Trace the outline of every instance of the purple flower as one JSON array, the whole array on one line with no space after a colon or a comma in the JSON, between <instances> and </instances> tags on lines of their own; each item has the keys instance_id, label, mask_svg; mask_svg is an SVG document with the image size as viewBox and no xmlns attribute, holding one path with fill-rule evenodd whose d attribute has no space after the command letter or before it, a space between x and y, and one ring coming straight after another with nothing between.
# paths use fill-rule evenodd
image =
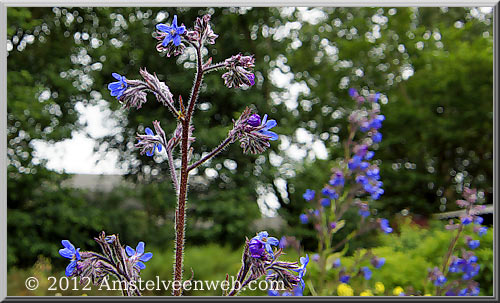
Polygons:
<instances>
[{"instance_id":1,"label":"purple flower","mask_svg":"<svg viewBox=\"0 0 500 303\"><path fill-rule=\"evenodd\" d=\"M373 158L374 154L374 152L372 151L368 151L365 156L364 159L367 160L371 160Z\"/></svg>"},{"instance_id":2,"label":"purple flower","mask_svg":"<svg viewBox=\"0 0 500 303\"><path fill-rule=\"evenodd\" d=\"M340 282L344 283L348 283L350 279L350 276L348 275L341 275L339 279Z\"/></svg>"},{"instance_id":3,"label":"purple flower","mask_svg":"<svg viewBox=\"0 0 500 303\"><path fill-rule=\"evenodd\" d=\"M299 217L300 220L302 224L307 224L308 222L308 216L305 214L301 214Z\"/></svg>"},{"instance_id":4,"label":"purple flower","mask_svg":"<svg viewBox=\"0 0 500 303\"><path fill-rule=\"evenodd\" d=\"M306 191L303 195L303 197L306 201L310 201L314 199L315 195L315 191L314 190L306 189Z\"/></svg>"},{"instance_id":5,"label":"purple flower","mask_svg":"<svg viewBox=\"0 0 500 303\"><path fill-rule=\"evenodd\" d=\"M248 122L247 122L250 126L257 127L261 124L261 117L257 114L252 114L248 120Z\"/></svg>"},{"instance_id":6,"label":"purple flower","mask_svg":"<svg viewBox=\"0 0 500 303\"><path fill-rule=\"evenodd\" d=\"M156 27L159 31L165 32L167 34L164 39L162 43L163 48L164 47L166 46L172 41L175 46L179 46L181 42L181 37L180 35L184 34L185 30L186 30L185 26L178 26L177 23L177 15L174 15L173 21L171 25L169 26L168 26L164 24L157 24Z\"/></svg>"},{"instance_id":7,"label":"purple flower","mask_svg":"<svg viewBox=\"0 0 500 303\"><path fill-rule=\"evenodd\" d=\"M117 73L112 73L113 77L118 80L117 82L113 82L109 84L108 85L108 90L110 90L110 92L111 96L115 96L118 99L122 96L126 89L127 89L128 85L124 76L122 76Z\"/></svg>"},{"instance_id":8,"label":"purple flower","mask_svg":"<svg viewBox=\"0 0 500 303\"><path fill-rule=\"evenodd\" d=\"M318 255L317 253L313 255L312 258L313 261L318 262L320 258L319 253Z\"/></svg>"},{"instance_id":9,"label":"purple flower","mask_svg":"<svg viewBox=\"0 0 500 303\"><path fill-rule=\"evenodd\" d=\"M268 291L268 296L280 296L279 292L277 290L273 290L271 289L269 290Z\"/></svg>"},{"instance_id":10,"label":"purple flower","mask_svg":"<svg viewBox=\"0 0 500 303\"><path fill-rule=\"evenodd\" d=\"M448 290L445 294L445 296L456 296L456 293L452 290Z\"/></svg>"},{"instance_id":11,"label":"purple flower","mask_svg":"<svg viewBox=\"0 0 500 303\"><path fill-rule=\"evenodd\" d=\"M356 89L352 88L351 87L348 91L350 97L354 97L353 98L358 96L358 93Z\"/></svg>"},{"instance_id":12,"label":"purple flower","mask_svg":"<svg viewBox=\"0 0 500 303\"><path fill-rule=\"evenodd\" d=\"M361 269L361 270L363 273L365 280L370 280L372 276L372 272L369 268L369 267L366 266Z\"/></svg>"},{"instance_id":13,"label":"purple flower","mask_svg":"<svg viewBox=\"0 0 500 303\"><path fill-rule=\"evenodd\" d=\"M285 236L282 236L280 239L279 243L279 247L283 249L287 247L288 246L288 242Z\"/></svg>"},{"instance_id":14,"label":"purple flower","mask_svg":"<svg viewBox=\"0 0 500 303\"><path fill-rule=\"evenodd\" d=\"M141 270L146 268L146 265L142 262L146 262L148 261L152 258L153 254L151 252L145 253L144 254L144 249L145 245L143 241L139 242L135 250L129 246L126 246L125 250L129 258L133 264L138 266Z\"/></svg>"},{"instance_id":15,"label":"purple flower","mask_svg":"<svg viewBox=\"0 0 500 303\"><path fill-rule=\"evenodd\" d=\"M251 86L255 85L255 78L254 74L249 74L246 76L249 81L250 85Z\"/></svg>"},{"instance_id":16,"label":"purple flower","mask_svg":"<svg viewBox=\"0 0 500 303\"><path fill-rule=\"evenodd\" d=\"M259 240L255 238L252 238L249 243L249 249L250 253L253 258L261 258L263 255L264 257L265 248L263 243Z\"/></svg>"},{"instance_id":17,"label":"purple flower","mask_svg":"<svg viewBox=\"0 0 500 303\"><path fill-rule=\"evenodd\" d=\"M274 257L272 246L276 246L279 244L279 240L277 238L273 237L269 237L269 235L267 231L263 231L259 233L257 233L259 234L252 239L256 239L263 243L267 252L273 257Z\"/></svg>"},{"instance_id":18,"label":"purple flower","mask_svg":"<svg viewBox=\"0 0 500 303\"><path fill-rule=\"evenodd\" d=\"M67 240L63 240L61 241L62 245L66 248L59 250L59 253L62 257L67 258L71 260L67 267L66 268L65 272L66 276L70 277L73 273L76 268L77 264L77 261L81 260L81 257L79 252L80 248L76 249L75 250L75 246L69 241Z\"/></svg>"},{"instance_id":19,"label":"purple flower","mask_svg":"<svg viewBox=\"0 0 500 303\"><path fill-rule=\"evenodd\" d=\"M386 219L381 219L380 222L380 228L386 233L390 233L394 230L389 226L389 221Z\"/></svg>"},{"instance_id":20,"label":"purple flower","mask_svg":"<svg viewBox=\"0 0 500 303\"><path fill-rule=\"evenodd\" d=\"M275 133L269 130L273 128L277 125L277 122L275 120L271 120L267 121L267 114L265 114L261 124L261 128L262 127L258 132L270 138L269 139L269 140L274 141L278 139L278 135Z\"/></svg>"}]
</instances>

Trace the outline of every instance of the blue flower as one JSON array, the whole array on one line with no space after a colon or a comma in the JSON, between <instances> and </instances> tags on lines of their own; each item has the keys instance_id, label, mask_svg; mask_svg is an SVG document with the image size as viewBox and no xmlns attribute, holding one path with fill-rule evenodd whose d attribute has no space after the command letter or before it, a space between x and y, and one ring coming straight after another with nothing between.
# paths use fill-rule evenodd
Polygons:
<instances>
[{"instance_id":1,"label":"blue flower","mask_svg":"<svg viewBox=\"0 0 500 303\"><path fill-rule=\"evenodd\" d=\"M112 73L113 77L118 80L117 82L113 82L109 84L108 85L108 90L110 90L110 92L111 96L115 96L118 99L122 96L126 89L127 89L128 85L124 76L122 76L117 73Z\"/></svg>"},{"instance_id":2,"label":"blue flower","mask_svg":"<svg viewBox=\"0 0 500 303\"><path fill-rule=\"evenodd\" d=\"M343 173L339 171L338 170L335 174L334 178L329 181L329 184L332 186L344 186L345 181L343 175Z\"/></svg>"},{"instance_id":3,"label":"blue flower","mask_svg":"<svg viewBox=\"0 0 500 303\"><path fill-rule=\"evenodd\" d=\"M375 132L377 133L373 134L372 139L374 143L378 143L382 141L382 134L379 132Z\"/></svg>"},{"instance_id":4,"label":"blue flower","mask_svg":"<svg viewBox=\"0 0 500 303\"><path fill-rule=\"evenodd\" d=\"M300 220L302 224L307 224L308 222L308 216L305 214L301 214L299 217Z\"/></svg>"},{"instance_id":5,"label":"blue flower","mask_svg":"<svg viewBox=\"0 0 500 303\"><path fill-rule=\"evenodd\" d=\"M255 78L254 74L250 74L252 73L249 74L246 76L250 83L250 87L251 86L255 85Z\"/></svg>"},{"instance_id":6,"label":"blue flower","mask_svg":"<svg viewBox=\"0 0 500 303\"><path fill-rule=\"evenodd\" d=\"M479 228L478 233L479 236L482 236L486 234L487 232L487 227L482 226L484 227Z\"/></svg>"},{"instance_id":7,"label":"blue flower","mask_svg":"<svg viewBox=\"0 0 500 303\"><path fill-rule=\"evenodd\" d=\"M474 224L475 224L479 225L483 223L484 219L482 217L479 216L475 217L474 222Z\"/></svg>"},{"instance_id":8,"label":"blue flower","mask_svg":"<svg viewBox=\"0 0 500 303\"><path fill-rule=\"evenodd\" d=\"M365 280L370 280L372 276L372 271L366 266L361 269L364 275Z\"/></svg>"},{"instance_id":9,"label":"blue flower","mask_svg":"<svg viewBox=\"0 0 500 303\"><path fill-rule=\"evenodd\" d=\"M146 262L148 261L152 258L153 254L151 252L145 253L144 252L145 243L141 241L142 242L139 242L135 250L129 246L125 247L126 252L130 258L134 265L136 265L141 269L145 269L146 265L142 262Z\"/></svg>"},{"instance_id":10,"label":"blue flower","mask_svg":"<svg viewBox=\"0 0 500 303\"><path fill-rule=\"evenodd\" d=\"M389 221L386 219L381 219L380 222L380 228L386 233L390 233L394 230L389 226Z\"/></svg>"},{"instance_id":11,"label":"blue flower","mask_svg":"<svg viewBox=\"0 0 500 303\"><path fill-rule=\"evenodd\" d=\"M331 189L327 187L326 187L322 189L322 194L330 199L334 200L338 199L339 196L338 195L334 189Z\"/></svg>"},{"instance_id":12,"label":"blue flower","mask_svg":"<svg viewBox=\"0 0 500 303\"><path fill-rule=\"evenodd\" d=\"M301 287L302 291L304 289L305 285L303 278L307 271L306 268L309 262L309 258L307 254L306 253L306 257L301 257L300 260L301 267L300 265L299 269L295 270L298 274L298 278L300 279Z\"/></svg>"},{"instance_id":13,"label":"blue flower","mask_svg":"<svg viewBox=\"0 0 500 303\"><path fill-rule=\"evenodd\" d=\"M330 201L331 200L327 198L323 198L322 200L321 198L321 205L324 207L329 207L331 203Z\"/></svg>"},{"instance_id":14,"label":"blue flower","mask_svg":"<svg viewBox=\"0 0 500 303\"><path fill-rule=\"evenodd\" d=\"M271 120L267 121L267 114L265 114L261 124L261 128L263 125L263 128L258 131L260 133L270 138L269 139L269 140L274 141L278 139L278 135L275 133L271 131L268 131L277 125L277 123L275 120Z\"/></svg>"},{"instance_id":15,"label":"blue flower","mask_svg":"<svg viewBox=\"0 0 500 303\"><path fill-rule=\"evenodd\" d=\"M382 121L386 120L384 115L378 115L370 122L369 127L373 129L378 129L382 127Z\"/></svg>"},{"instance_id":16,"label":"blue flower","mask_svg":"<svg viewBox=\"0 0 500 303\"><path fill-rule=\"evenodd\" d=\"M274 259L273 249L272 251L272 246L276 246L279 244L279 240L277 238L273 237L269 237L269 236L267 231L262 231L255 237L252 239L256 239L260 241L264 244L266 250Z\"/></svg>"},{"instance_id":17,"label":"blue flower","mask_svg":"<svg viewBox=\"0 0 500 303\"><path fill-rule=\"evenodd\" d=\"M461 221L463 225L467 225L471 223L472 221L470 217L466 216L464 217L463 218L462 216Z\"/></svg>"},{"instance_id":18,"label":"blue flower","mask_svg":"<svg viewBox=\"0 0 500 303\"><path fill-rule=\"evenodd\" d=\"M379 269L380 268L385 264L385 258L381 257L382 258L376 258L374 264L375 268Z\"/></svg>"},{"instance_id":19,"label":"blue flower","mask_svg":"<svg viewBox=\"0 0 500 303\"><path fill-rule=\"evenodd\" d=\"M363 217L368 217L370 215L370 211L368 210L363 209L359 209L358 214L362 216Z\"/></svg>"},{"instance_id":20,"label":"blue flower","mask_svg":"<svg viewBox=\"0 0 500 303\"><path fill-rule=\"evenodd\" d=\"M314 190L306 189L306 191L303 195L303 197L306 201L310 201L314 199L315 195L315 191Z\"/></svg>"},{"instance_id":21,"label":"blue flower","mask_svg":"<svg viewBox=\"0 0 500 303\"><path fill-rule=\"evenodd\" d=\"M164 24L158 24L157 23L156 28L160 31L167 33L162 43L162 46L166 46L172 41L175 46L179 46L181 42L181 38L180 35L184 34L185 30L186 30L185 26L178 26L177 23L177 15L174 15L173 21L171 26L168 26Z\"/></svg>"},{"instance_id":22,"label":"blue flower","mask_svg":"<svg viewBox=\"0 0 500 303\"><path fill-rule=\"evenodd\" d=\"M342 275L341 277L340 275L339 281L343 283L348 283L350 279L350 276L348 275Z\"/></svg>"},{"instance_id":23,"label":"blue flower","mask_svg":"<svg viewBox=\"0 0 500 303\"><path fill-rule=\"evenodd\" d=\"M333 263L333 267L336 268L340 267L341 266L341 262L340 258L337 258Z\"/></svg>"},{"instance_id":24,"label":"blue flower","mask_svg":"<svg viewBox=\"0 0 500 303\"><path fill-rule=\"evenodd\" d=\"M155 144L153 148L146 151L146 155L148 156L152 156L154 155L155 147L160 153L162 150L162 145L158 143L156 144ZM145 130L145 132L147 135L154 136L154 135L153 131L149 128L147 127Z\"/></svg>"},{"instance_id":25,"label":"blue flower","mask_svg":"<svg viewBox=\"0 0 500 303\"><path fill-rule=\"evenodd\" d=\"M467 245L468 245L470 249L475 249L480 246L480 241L478 240L471 240L469 241L468 241Z\"/></svg>"},{"instance_id":26,"label":"blue flower","mask_svg":"<svg viewBox=\"0 0 500 303\"><path fill-rule=\"evenodd\" d=\"M273 289L269 290L268 291L268 296L280 296L279 292L276 290L271 290Z\"/></svg>"},{"instance_id":27,"label":"blue flower","mask_svg":"<svg viewBox=\"0 0 500 303\"><path fill-rule=\"evenodd\" d=\"M372 151L368 151L365 156L364 159L367 160L371 160L373 157L375 153Z\"/></svg>"},{"instance_id":28,"label":"blue flower","mask_svg":"<svg viewBox=\"0 0 500 303\"><path fill-rule=\"evenodd\" d=\"M434 282L435 287L436 286L440 286L440 287L444 285L445 284L447 280L445 276L443 275L439 275Z\"/></svg>"},{"instance_id":29,"label":"blue flower","mask_svg":"<svg viewBox=\"0 0 500 303\"><path fill-rule=\"evenodd\" d=\"M75 246L69 241L67 240L63 240L61 241L62 245L66 248L59 250L59 253L62 257L67 258L71 260L67 267L66 268L65 273L68 277L72 275L77 266L77 261L81 261L81 257L79 252L80 248L76 249L75 250Z\"/></svg>"},{"instance_id":30,"label":"blue flower","mask_svg":"<svg viewBox=\"0 0 500 303\"><path fill-rule=\"evenodd\" d=\"M356 89L352 88L351 87L348 91L350 97L354 97L358 95L358 93Z\"/></svg>"}]
</instances>

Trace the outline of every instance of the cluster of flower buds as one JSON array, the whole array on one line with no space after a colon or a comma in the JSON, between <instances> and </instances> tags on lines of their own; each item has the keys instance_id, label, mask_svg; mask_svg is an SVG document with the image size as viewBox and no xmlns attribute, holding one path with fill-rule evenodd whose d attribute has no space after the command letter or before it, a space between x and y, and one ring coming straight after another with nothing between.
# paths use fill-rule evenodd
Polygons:
<instances>
[{"instance_id":1,"label":"cluster of flower buds","mask_svg":"<svg viewBox=\"0 0 500 303\"><path fill-rule=\"evenodd\" d=\"M192 42L196 42L202 45L206 43L211 45L215 44L215 41L218 36L212 29L210 23L211 16L207 14L201 17L197 17L194 27L194 30L187 32L186 37L188 41Z\"/></svg>"},{"instance_id":2,"label":"cluster of flower buds","mask_svg":"<svg viewBox=\"0 0 500 303\"><path fill-rule=\"evenodd\" d=\"M225 85L229 88L233 87L238 88L242 86L253 86L255 83L255 77L251 69L255 66L254 64L255 60L253 56L245 56L241 54L231 56L233 57L226 59L224 63L227 70L227 72L222 75Z\"/></svg>"},{"instance_id":3,"label":"cluster of flower buds","mask_svg":"<svg viewBox=\"0 0 500 303\"><path fill-rule=\"evenodd\" d=\"M80 252L70 241L66 240L61 241L64 248L59 250L60 255L71 260L65 271L67 277L79 277L82 285L90 282L96 286L100 286L104 280L111 276L115 277L126 286L121 288L125 295L130 296L141 295L139 289L135 287L140 276L140 271L146 267L144 263L148 261L152 258L153 254L144 252L144 242L139 242L135 250L128 246L124 247L120 244L118 235L113 235L107 236L103 232L94 240L101 246L102 254L89 251Z\"/></svg>"},{"instance_id":4,"label":"cluster of flower buds","mask_svg":"<svg viewBox=\"0 0 500 303\"><path fill-rule=\"evenodd\" d=\"M254 114L248 106L236 121L233 120L233 128L230 133L234 141L239 140L244 153L259 154L265 151L270 145L270 141L278 140L278 135L270 130L278 124L275 120L267 120L267 113L262 119L258 114Z\"/></svg>"},{"instance_id":5,"label":"cluster of flower buds","mask_svg":"<svg viewBox=\"0 0 500 303\"><path fill-rule=\"evenodd\" d=\"M370 280L373 274L372 270L369 266L363 265L365 259L369 258L371 266L375 269L380 269L385 263L385 258L380 258L372 254L371 251L366 251L363 255L359 255L358 254L359 258L356 262L358 266L350 268L349 270L344 266L342 266L341 260L342 259L338 258L331 264L331 268L338 269L338 279L340 283L345 284L349 284L352 278L359 276L363 276L363 280Z\"/></svg>"},{"instance_id":6,"label":"cluster of flower buds","mask_svg":"<svg viewBox=\"0 0 500 303\"><path fill-rule=\"evenodd\" d=\"M232 290L228 295L234 295L252 281L256 280L262 277L269 281L272 289L271 295L279 295L278 290L282 290L286 289L288 293L296 292L299 287L301 295L305 285L303 279L306 272L306 268L309 261L308 256L300 258L300 262L294 262L280 261L279 259L283 254L282 248L273 248L273 246L278 246L280 242L277 238L269 236L266 231L262 231L250 240L246 239L246 243L243 254L242 261L242 265L237 276L237 280L240 284L241 288Z\"/></svg>"}]
</instances>

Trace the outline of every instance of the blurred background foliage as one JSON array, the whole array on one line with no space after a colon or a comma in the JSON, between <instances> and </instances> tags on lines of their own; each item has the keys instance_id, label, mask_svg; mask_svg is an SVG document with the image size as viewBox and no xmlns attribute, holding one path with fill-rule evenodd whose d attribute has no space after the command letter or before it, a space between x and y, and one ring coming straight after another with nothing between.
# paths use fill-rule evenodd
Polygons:
<instances>
[{"instance_id":1,"label":"blurred background foliage","mask_svg":"<svg viewBox=\"0 0 500 303\"><path fill-rule=\"evenodd\" d=\"M216 45L206 51L217 63L236 53L256 54L256 85L248 90L227 89L217 72L205 78L195 117L195 159L219 143L245 106L253 104L261 114L267 113L279 123L275 130L281 137L267 152L258 156L244 155L236 144L197 171L191 180L188 209L187 245L225 245L228 254L256 232L253 222L263 216L280 216L288 224L273 232L278 236L285 234L297 236L309 251L315 249L315 232L311 226L299 224L298 216L304 208L302 194L306 189L326 182L341 152L340 145L346 132L346 111L350 106L347 88L382 92L381 111L386 117L382 131L384 138L376 153L386 194L375 206L377 214L391 218L398 212L416 218L427 218L434 212L454 210L463 185L479 188L484 203L492 203L493 107L493 46L492 15L477 8L93 8L10 8L8 12L8 206L8 268L29 268L42 256L49 257L62 272L64 262L57 253L61 239L70 239L78 246L87 249L97 249L92 239L101 230L120 234L123 242L132 244L142 240L159 250L170 251L172 246L175 195L165 173L167 166L162 156L142 157L134 147L135 135L158 119L166 131L174 129L175 123L166 110L152 99L139 110L123 110L106 88L114 71L133 79L139 78L138 68L145 67L167 83L175 96L188 97L194 72L193 57L189 52L175 58L167 58L157 53L152 33L157 22L169 23L174 14L189 28L197 16L210 12L215 32L219 34ZM118 151L118 166L125 170L129 186L121 186L108 193L69 188L63 182L72 176L48 170L34 147L36 142L57 143L86 128L77 108L94 104L110 112L105 136L87 135L96 140L96 151L103 156ZM369 235L355 241L351 247L370 247L382 244ZM352 215L345 233L356 226L356 216ZM131 198L139 203L123 203ZM170 255L164 258L169 265Z\"/></svg>"}]
</instances>

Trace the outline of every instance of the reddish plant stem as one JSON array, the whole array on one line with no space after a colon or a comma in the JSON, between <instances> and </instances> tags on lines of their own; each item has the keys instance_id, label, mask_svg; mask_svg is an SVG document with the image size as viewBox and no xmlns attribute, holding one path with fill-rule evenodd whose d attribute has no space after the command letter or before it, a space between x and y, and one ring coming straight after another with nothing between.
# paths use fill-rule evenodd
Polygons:
<instances>
[{"instance_id":1,"label":"reddish plant stem","mask_svg":"<svg viewBox=\"0 0 500 303\"><path fill-rule=\"evenodd\" d=\"M197 55L197 70L195 82L192 90L187 112L185 114L185 118L182 122L181 153L181 162L180 185L176 215L175 230L176 228L175 252L174 275L174 281L178 281L182 284L183 266L183 257L185 237L185 224L186 202L189 170L188 172L189 136L189 130L194 109L195 104L197 99L203 76L202 59L200 46L195 46ZM182 288L173 290L173 296L182 296Z\"/></svg>"},{"instance_id":2,"label":"reddish plant stem","mask_svg":"<svg viewBox=\"0 0 500 303\"><path fill-rule=\"evenodd\" d=\"M461 223L457 231L457 233L450 243L449 247L442 266L442 273L445 277L447 274L446 270L447 271L449 260L455 248L457 242L463 229L463 224ZM438 296L440 296L442 292L443 288L442 287L438 287L436 294Z\"/></svg>"}]
</instances>

